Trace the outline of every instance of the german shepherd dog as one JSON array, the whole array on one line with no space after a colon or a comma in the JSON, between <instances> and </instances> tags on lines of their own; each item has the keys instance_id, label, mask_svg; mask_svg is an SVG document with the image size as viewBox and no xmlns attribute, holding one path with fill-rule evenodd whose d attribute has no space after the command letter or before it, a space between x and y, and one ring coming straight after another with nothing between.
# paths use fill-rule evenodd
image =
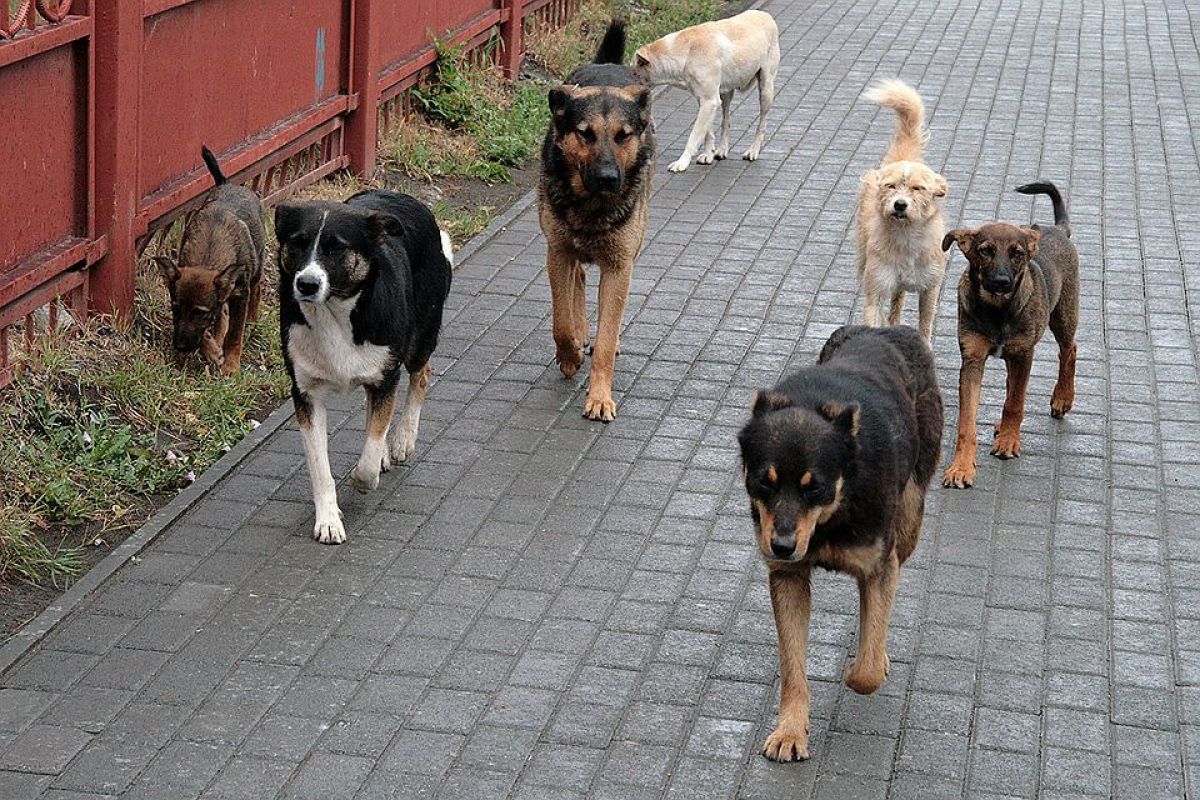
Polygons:
<instances>
[{"instance_id":1,"label":"german shepherd dog","mask_svg":"<svg viewBox=\"0 0 1200 800\"><path fill-rule=\"evenodd\" d=\"M739 434L744 476L759 548L768 563L770 592L779 640L782 684L778 726L764 743L764 756L777 762L807 759L810 699L806 676L806 655L810 613L810 572L814 566L851 574L859 584L860 616L857 656L845 671L845 683L857 693L873 693L883 683L890 665L886 652L886 639L900 568L916 547L922 523L926 492L939 457L943 412L932 355L919 333L910 327L844 326L830 336L815 367L802 369L770 390L757 393L751 418Z\"/></svg>"},{"instance_id":2,"label":"german shepherd dog","mask_svg":"<svg viewBox=\"0 0 1200 800\"><path fill-rule=\"evenodd\" d=\"M547 267L553 305L553 336L556 346L556 358L564 377L571 378L582 365L589 332L585 298L585 262L600 267L599 308L589 387L583 414L588 418L608 422L615 418L616 406L611 393L614 363L635 258L644 241L655 150L649 90L623 62L625 44L625 22L616 19L611 23L592 63L577 68L560 87L551 90L548 97L552 118L542 149L542 173L538 194L540 223L548 244Z\"/></svg>"},{"instance_id":3,"label":"german shepherd dog","mask_svg":"<svg viewBox=\"0 0 1200 800\"><path fill-rule=\"evenodd\" d=\"M1020 456L1020 430L1035 347L1049 327L1059 348L1058 378L1051 397L1050 410L1053 418L1062 418L1073 406L1079 295L1078 255L1072 240L1067 209L1056 186L1050 182L1021 185L1016 191L1025 194L1047 194L1051 199L1055 221L1053 226L1034 225L1028 228L996 222L974 229L955 229L946 234L942 245L947 251L955 242L969 261L958 288L958 337L962 361L959 382L959 416L954 460L945 471L943 485L958 488L971 487L975 481L977 444L976 419L985 362L992 354L1004 359L1007 370L1007 391L1000 422L993 428L995 437L991 454L1004 460Z\"/></svg>"},{"instance_id":4,"label":"german shepherd dog","mask_svg":"<svg viewBox=\"0 0 1200 800\"><path fill-rule=\"evenodd\" d=\"M252 190L228 182L212 152L206 147L201 148L202 157L217 186L210 191L204 204L191 218L185 227L178 260L162 262L161 270L171 298L173 325L172 345L180 356L200 350L208 362L228 376L239 371L247 320L256 319L260 301L264 251L264 231L261 200Z\"/></svg>"},{"instance_id":5,"label":"german shepherd dog","mask_svg":"<svg viewBox=\"0 0 1200 800\"><path fill-rule=\"evenodd\" d=\"M376 190L357 193L344 202L308 202L279 205L274 221L279 247L281 341L313 490L316 513L314 537L323 543L340 544L346 537L327 454L326 394L362 385L367 397L367 432L362 454L350 477L356 489L364 493L377 487L380 473L405 460L414 449L430 374L428 361L437 343L445 300L451 283L452 256L449 237L439 229L431 211L412 197L391 191ZM399 422L388 437L402 367L408 372L408 390Z\"/></svg>"}]
</instances>

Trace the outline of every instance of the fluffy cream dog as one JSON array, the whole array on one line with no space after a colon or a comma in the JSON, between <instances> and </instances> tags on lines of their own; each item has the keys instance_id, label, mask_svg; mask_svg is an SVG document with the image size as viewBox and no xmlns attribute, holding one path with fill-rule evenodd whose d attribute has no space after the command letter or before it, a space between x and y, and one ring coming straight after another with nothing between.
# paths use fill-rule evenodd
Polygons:
<instances>
[{"instance_id":1,"label":"fluffy cream dog","mask_svg":"<svg viewBox=\"0 0 1200 800\"><path fill-rule=\"evenodd\" d=\"M880 165L862 177L857 221L858 237L858 274L865 301L865 324L872 326L900 324L906 292L919 292L919 331L927 343L931 341L936 308L947 260L941 246L945 228L939 201L947 195L948 185L944 178L921 161L923 146L928 134L923 129L924 105L916 90L899 80L887 80L869 89L863 97L897 112L897 127L891 145ZM884 306L889 302L891 308L885 319Z\"/></svg>"},{"instance_id":2,"label":"fluffy cream dog","mask_svg":"<svg viewBox=\"0 0 1200 800\"><path fill-rule=\"evenodd\" d=\"M686 170L694 157L702 165L727 157L729 146L729 112L735 90L746 92L757 79L760 105L758 127L751 146L742 158L752 161L757 159L765 139L767 114L773 102L774 84L780 57L777 25L771 15L763 11L750 10L730 18L701 24L668 35L639 49L633 59L633 71L644 81L652 85L673 85L689 90L699 102L698 115L682 155L667 168L674 173ZM719 107L722 113L721 142L716 144L712 128Z\"/></svg>"}]
</instances>

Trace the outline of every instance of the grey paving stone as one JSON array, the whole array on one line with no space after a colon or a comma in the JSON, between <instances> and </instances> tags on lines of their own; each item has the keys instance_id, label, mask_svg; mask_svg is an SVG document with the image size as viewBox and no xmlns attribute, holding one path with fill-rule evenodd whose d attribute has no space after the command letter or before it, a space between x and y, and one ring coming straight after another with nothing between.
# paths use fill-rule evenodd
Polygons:
<instances>
[{"instance_id":1,"label":"grey paving stone","mask_svg":"<svg viewBox=\"0 0 1200 800\"><path fill-rule=\"evenodd\" d=\"M34 725L8 743L0 755L0 769L49 774L59 773L92 738L89 734L72 728L44 725Z\"/></svg>"}]
</instances>

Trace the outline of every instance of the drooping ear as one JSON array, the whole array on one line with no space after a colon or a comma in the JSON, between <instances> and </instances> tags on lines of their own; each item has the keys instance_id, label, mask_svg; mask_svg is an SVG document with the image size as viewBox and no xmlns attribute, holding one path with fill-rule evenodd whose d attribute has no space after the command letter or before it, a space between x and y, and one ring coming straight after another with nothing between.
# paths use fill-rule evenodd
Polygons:
<instances>
[{"instance_id":1,"label":"drooping ear","mask_svg":"<svg viewBox=\"0 0 1200 800\"><path fill-rule=\"evenodd\" d=\"M282 203L275 207L274 224L276 238L281 243L288 241L301 228L305 214L305 207L296 204Z\"/></svg>"},{"instance_id":2,"label":"drooping ear","mask_svg":"<svg viewBox=\"0 0 1200 800\"><path fill-rule=\"evenodd\" d=\"M866 184L877 189L879 185L879 178L880 172L875 168L864 173L860 179L861 183Z\"/></svg>"},{"instance_id":3,"label":"drooping ear","mask_svg":"<svg viewBox=\"0 0 1200 800\"><path fill-rule=\"evenodd\" d=\"M756 417L760 417L770 412L779 410L793 405L792 401L787 395L767 390L760 390L756 394L752 408L752 416Z\"/></svg>"},{"instance_id":4,"label":"drooping ear","mask_svg":"<svg viewBox=\"0 0 1200 800\"><path fill-rule=\"evenodd\" d=\"M948 192L948 183L945 178L940 175L936 175L934 182L934 189L933 193L935 197L940 198L947 196Z\"/></svg>"},{"instance_id":5,"label":"drooping ear","mask_svg":"<svg viewBox=\"0 0 1200 800\"><path fill-rule=\"evenodd\" d=\"M1031 228L1022 228L1022 232L1025 234L1026 240L1027 253L1030 258L1034 257L1038 251L1040 239L1040 232Z\"/></svg>"},{"instance_id":6,"label":"drooping ear","mask_svg":"<svg viewBox=\"0 0 1200 800\"><path fill-rule=\"evenodd\" d=\"M216 292L218 297L222 302L228 299L235 285L236 279L236 273L240 268L240 264L234 263L218 273L213 282L213 287Z\"/></svg>"},{"instance_id":7,"label":"drooping ear","mask_svg":"<svg viewBox=\"0 0 1200 800\"><path fill-rule=\"evenodd\" d=\"M832 422L836 430L843 434L852 438L858 435L861 409L857 403L843 403L829 402L820 407L819 413L828 420Z\"/></svg>"},{"instance_id":8,"label":"drooping ear","mask_svg":"<svg viewBox=\"0 0 1200 800\"><path fill-rule=\"evenodd\" d=\"M381 241L388 236L401 236L403 232L403 227L399 219L390 214L378 212L371 212L367 218L368 230L372 238L377 241Z\"/></svg>"},{"instance_id":9,"label":"drooping ear","mask_svg":"<svg viewBox=\"0 0 1200 800\"><path fill-rule=\"evenodd\" d=\"M943 251L948 251L953 243L957 243L961 251L966 254L972 249L974 238L978 234L978 229L973 230L961 229L953 229L945 234L942 243L942 247Z\"/></svg>"},{"instance_id":10,"label":"drooping ear","mask_svg":"<svg viewBox=\"0 0 1200 800\"><path fill-rule=\"evenodd\" d=\"M172 289L179 279L181 272L174 258L163 256L155 256L153 259L168 289Z\"/></svg>"}]
</instances>

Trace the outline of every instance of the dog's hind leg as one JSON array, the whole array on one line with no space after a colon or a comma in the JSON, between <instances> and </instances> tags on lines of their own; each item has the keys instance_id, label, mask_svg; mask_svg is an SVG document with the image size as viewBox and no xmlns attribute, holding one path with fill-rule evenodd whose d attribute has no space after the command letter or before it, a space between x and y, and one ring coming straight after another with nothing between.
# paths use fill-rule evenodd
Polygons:
<instances>
[{"instance_id":1,"label":"dog's hind leg","mask_svg":"<svg viewBox=\"0 0 1200 800\"><path fill-rule=\"evenodd\" d=\"M710 95L702 97L699 102L698 114L694 125L683 152L679 158L667 168L672 172L681 172L686 170L695 156L699 151L707 136L711 136L711 129L717 111L720 107L720 98L715 92Z\"/></svg>"},{"instance_id":2,"label":"dog's hind leg","mask_svg":"<svg viewBox=\"0 0 1200 800\"><path fill-rule=\"evenodd\" d=\"M552 299L552 332L556 347L556 359L564 377L571 378L583 363L582 342L577 338L579 332L578 309L583 303L583 293L579 285L581 266L576 258L563 249L551 245L547 257L547 267Z\"/></svg>"},{"instance_id":3,"label":"dog's hind leg","mask_svg":"<svg viewBox=\"0 0 1200 800\"><path fill-rule=\"evenodd\" d=\"M751 147L742 157L746 160L753 161L758 158L765 141L767 116L773 104L774 88L774 72L768 74L766 70L760 70L758 74L758 83L760 107L760 116L757 128Z\"/></svg>"},{"instance_id":4,"label":"dog's hind leg","mask_svg":"<svg viewBox=\"0 0 1200 800\"><path fill-rule=\"evenodd\" d=\"M379 387L365 387L367 404L367 416L366 437L360 459L351 473L352 484L357 491L365 493L377 488L381 471L386 472L391 468L391 460L387 444L387 434L393 417L396 391L394 383L388 383Z\"/></svg>"},{"instance_id":5,"label":"dog's hind leg","mask_svg":"<svg viewBox=\"0 0 1200 800\"><path fill-rule=\"evenodd\" d=\"M1075 338L1077 318L1077 309L1072 309L1069 314L1062 311L1063 302L1051 314L1049 325L1059 348L1059 362L1058 375L1051 399L1051 416L1060 419L1072 409L1075 393L1075 376L1077 347Z\"/></svg>"},{"instance_id":6,"label":"dog's hind leg","mask_svg":"<svg viewBox=\"0 0 1200 800\"><path fill-rule=\"evenodd\" d=\"M931 345L939 295L940 295L940 282L938 285L921 291L919 295L919 331L926 343Z\"/></svg>"},{"instance_id":7,"label":"dog's hind leg","mask_svg":"<svg viewBox=\"0 0 1200 800\"><path fill-rule=\"evenodd\" d=\"M890 309L888 317L888 324L893 326L901 323L905 301L905 292L902 290L896 292L891 299Z\"/></svg>"},{"instance_id":8,"label":"dog's hind leg","mask_svg":"<svg viewBox=\"0 0 1200 800\"><path fill-rule=\"evenodd\" d=\"M810 696L806 673L806 660L811 608L811 592L810 573L807 569L771 569L769 583L772 606L778 634L781 682L780 708L778 725L764 743L763 756L775 761L806 760L809 756L808 747Z\"/></svg>"},{"instance_id":9,"label":"dog's hind leg","mask_svg":"<svg viewBox=\"0 0 1200 800\"><path fill-rule=\"evenodd\" d=\"M914 551L919 539L923 520L925 505L925 492L914 480L910 479L901 494L896 521L896 551L899 565L903 565Z\"/></svg>"},{"instance_id":10,"label":"dog's hind leg","mask_svg":"<svg viewBox=\"0 0 1200 800\"><path fill-rule=\"evenodd\" d=\"M734 94L734 90L729 90L720 94L721 100L722 119L721 124L721 137L719 142L713 155L716 160L723 160L727 158L730 145L730 115L731 105Z\"/></svg>"},{"instance_id":11,"label":"dog's hind leg","mask_svg":"<svg viewBox=\"0 0 1200 800\"><path fill-rule=\"evenodd\" d=\"M336 486L332 476L328 459L326 409L324 398L320 392L303 393L293 386L293 399L296 418L300 428L307 466L310 476L315 508L314 538L325 544L339 544L345 541L346 536L336 495Z\"/></svg>"},{"instance_id":12,"label":"dog's hind leg","mask_svg":"<svg viewBox=\"0 0 1200 800\"><path fill-rule=\"evenodd\" d=\"M414 450L417 440L421 413L426 396L431 374L431 367L427 364L409 372L409 383L403 408L398 422L391 433L390 442L390 451L393 463L403 463Z\"/></svg>"},{"instance_id":13,"label":"dog's hind leg","mask_svg":"<svg viewBox=\"0 0 1200 800\"><path fill-rule=\"evenodd\" d=\"M261 300L262 281L261 277L252 283L249 290L249 304L247 312L247 319L253 321L257 319Z\"/></svg>"},{"instance_id":14,"label":"dog's hind leg","mask_svg":"<svg viewBox=\"0 0 1200 800\"><path fill-rule=\"evenodd\" d=\"M1018 458L1020 454L1020 429L1023 419L1027 386L1032 366L1033 354L1032 350L1020 350L1003 353L1007 369L1006 397L991 454L1002 459Z\"/></svg>"},{"instance_id":15,"label":"dog's hind leg","mask_svg":"<svg viewBox=\"0 0 1200 800\"><path fill-rule=\"evenodd\" d=\"M874 574L860 577L858 581L860 598L860 618L858 647L855 659L847 668L845 678L846 685L858 694L874 693L884 682L890 665L886 650L886 639L897 583L899 569L898 556L894 551L887 556Z\"/></svg>"},{"instance_id":16,"label":"dog's hind leg","mask_svg":"<svg viewBox=\"0 0 1200 800\"><path fill-rule=\"evenodd\" d=\"M616 417L616 405L611 396L611 387L620 331L632 276L632 263L617 265L602 265L600 281L597 330L593 350L593 358L589 379L589 388L583 413L586 418L608 422Z\"/></svg>"}]
</instances>

